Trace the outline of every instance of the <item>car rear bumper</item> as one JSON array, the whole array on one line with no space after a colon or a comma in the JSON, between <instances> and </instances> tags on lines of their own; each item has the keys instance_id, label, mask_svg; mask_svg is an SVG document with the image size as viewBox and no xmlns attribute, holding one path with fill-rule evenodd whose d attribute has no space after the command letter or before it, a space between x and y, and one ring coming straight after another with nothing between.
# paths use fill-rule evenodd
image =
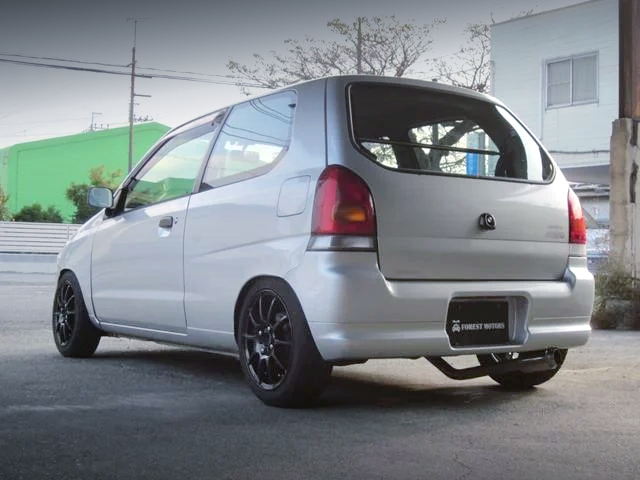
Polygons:
<instances>
[{"instance_id":1,"label":"car rear bumper","mask_svg":"<svg viewBox=\"0 0 640 480\"><path fill-rule=\"evenodd\" d=\"M570 257L563 281L390 281L384 278L378 268L376 254L369 252L307 252L302 263L286 277L300 300L316 345L326 361L359 360L374 358L411 358L423 356L441 356L538 350L551 347L568 348L583 345L588 339L591 331L590 322L594 297L594 278L588 270L586 257ZM508 343L496 346L452 347L445 326L449 302L459 297L468 298L500 297L509 299L514 308L509 321L512 334Z\"/></svg>"}]
</instances>

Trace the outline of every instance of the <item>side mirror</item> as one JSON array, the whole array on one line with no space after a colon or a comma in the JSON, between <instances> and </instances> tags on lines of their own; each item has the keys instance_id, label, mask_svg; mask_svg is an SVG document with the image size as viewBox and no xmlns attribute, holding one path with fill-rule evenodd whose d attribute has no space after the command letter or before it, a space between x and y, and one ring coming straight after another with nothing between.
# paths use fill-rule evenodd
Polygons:
<instances>
[{"instance_id":1,"label":"side mirror","mask_svg":"<svg viewBox=\"0 0 640 480\"><path fill-rule=\"evenodd\" d=\"M88 190L88 201L89 205L94 207L101 208L112 208L113 204L113 192L109 188L103 187L93 187Z\"/></svg>"}]
</instances>

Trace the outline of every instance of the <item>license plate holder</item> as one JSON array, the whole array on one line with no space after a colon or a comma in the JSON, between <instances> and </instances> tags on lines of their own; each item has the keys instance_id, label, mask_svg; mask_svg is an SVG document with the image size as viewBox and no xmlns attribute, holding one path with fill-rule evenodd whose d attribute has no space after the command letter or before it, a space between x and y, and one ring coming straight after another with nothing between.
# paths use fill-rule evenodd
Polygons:
<instances>
[{"instance_id":1,"label":"license plate holder","mask_svg":"<svg viewBox=\"0 0 640 480\"><path fill-rule=\"evenodd\" d=\"M500 345L508 343L509 339L509 302L505 299L468 300L454 300L450 302L447 316L446 329L450 342L453 347Z\"/></svg>"}]
</instances>

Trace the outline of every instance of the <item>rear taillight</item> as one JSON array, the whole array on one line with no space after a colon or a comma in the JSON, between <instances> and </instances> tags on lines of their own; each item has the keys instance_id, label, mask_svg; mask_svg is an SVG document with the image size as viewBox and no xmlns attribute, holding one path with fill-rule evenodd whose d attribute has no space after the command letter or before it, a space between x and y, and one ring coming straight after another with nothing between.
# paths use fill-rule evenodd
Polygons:
<instances>
[{"instance_id":1,"label":"rear taillight","mask_svg":"<svg viewBox=\"0 0 640 480\"><path fill-rule=\"evenodd\" d=\"M574 192L570 187L568 197L569 223L569 243L576 244L586 244L587 242L586 223L578 196Z\"/></svg>"},{"instance_id":2,"label":"rear taillight","mask_svg":"<svg viewBox=\"0 0 640 480\"><path fill-rule=\"evenodd\" d=\"M314 204L312 224L312 249L370 249L375 247L376 225L375 210L371 193L365 182L356 174L344 167L334 165L326 168L321 174L317 184ZM332 237L331 242L326 239Z\"/></svg>"}]
</instances>

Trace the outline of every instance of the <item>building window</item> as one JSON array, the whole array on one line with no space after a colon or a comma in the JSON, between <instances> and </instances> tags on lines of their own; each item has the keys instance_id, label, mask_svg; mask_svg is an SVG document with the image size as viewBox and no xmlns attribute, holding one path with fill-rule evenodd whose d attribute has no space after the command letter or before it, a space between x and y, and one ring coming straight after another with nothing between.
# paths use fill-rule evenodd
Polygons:
<instances>
[{"instance_id":1,"label":"building window","mask_svg":"<svg viewBox=\"0 0 640 480\"><path fill-rule=\"evenodd\" d=\"M566 106L595 102L597 101L597 53L593 53L565 58L546 62L546 104L547 108Z\"/></svg>"}]
</instances>

